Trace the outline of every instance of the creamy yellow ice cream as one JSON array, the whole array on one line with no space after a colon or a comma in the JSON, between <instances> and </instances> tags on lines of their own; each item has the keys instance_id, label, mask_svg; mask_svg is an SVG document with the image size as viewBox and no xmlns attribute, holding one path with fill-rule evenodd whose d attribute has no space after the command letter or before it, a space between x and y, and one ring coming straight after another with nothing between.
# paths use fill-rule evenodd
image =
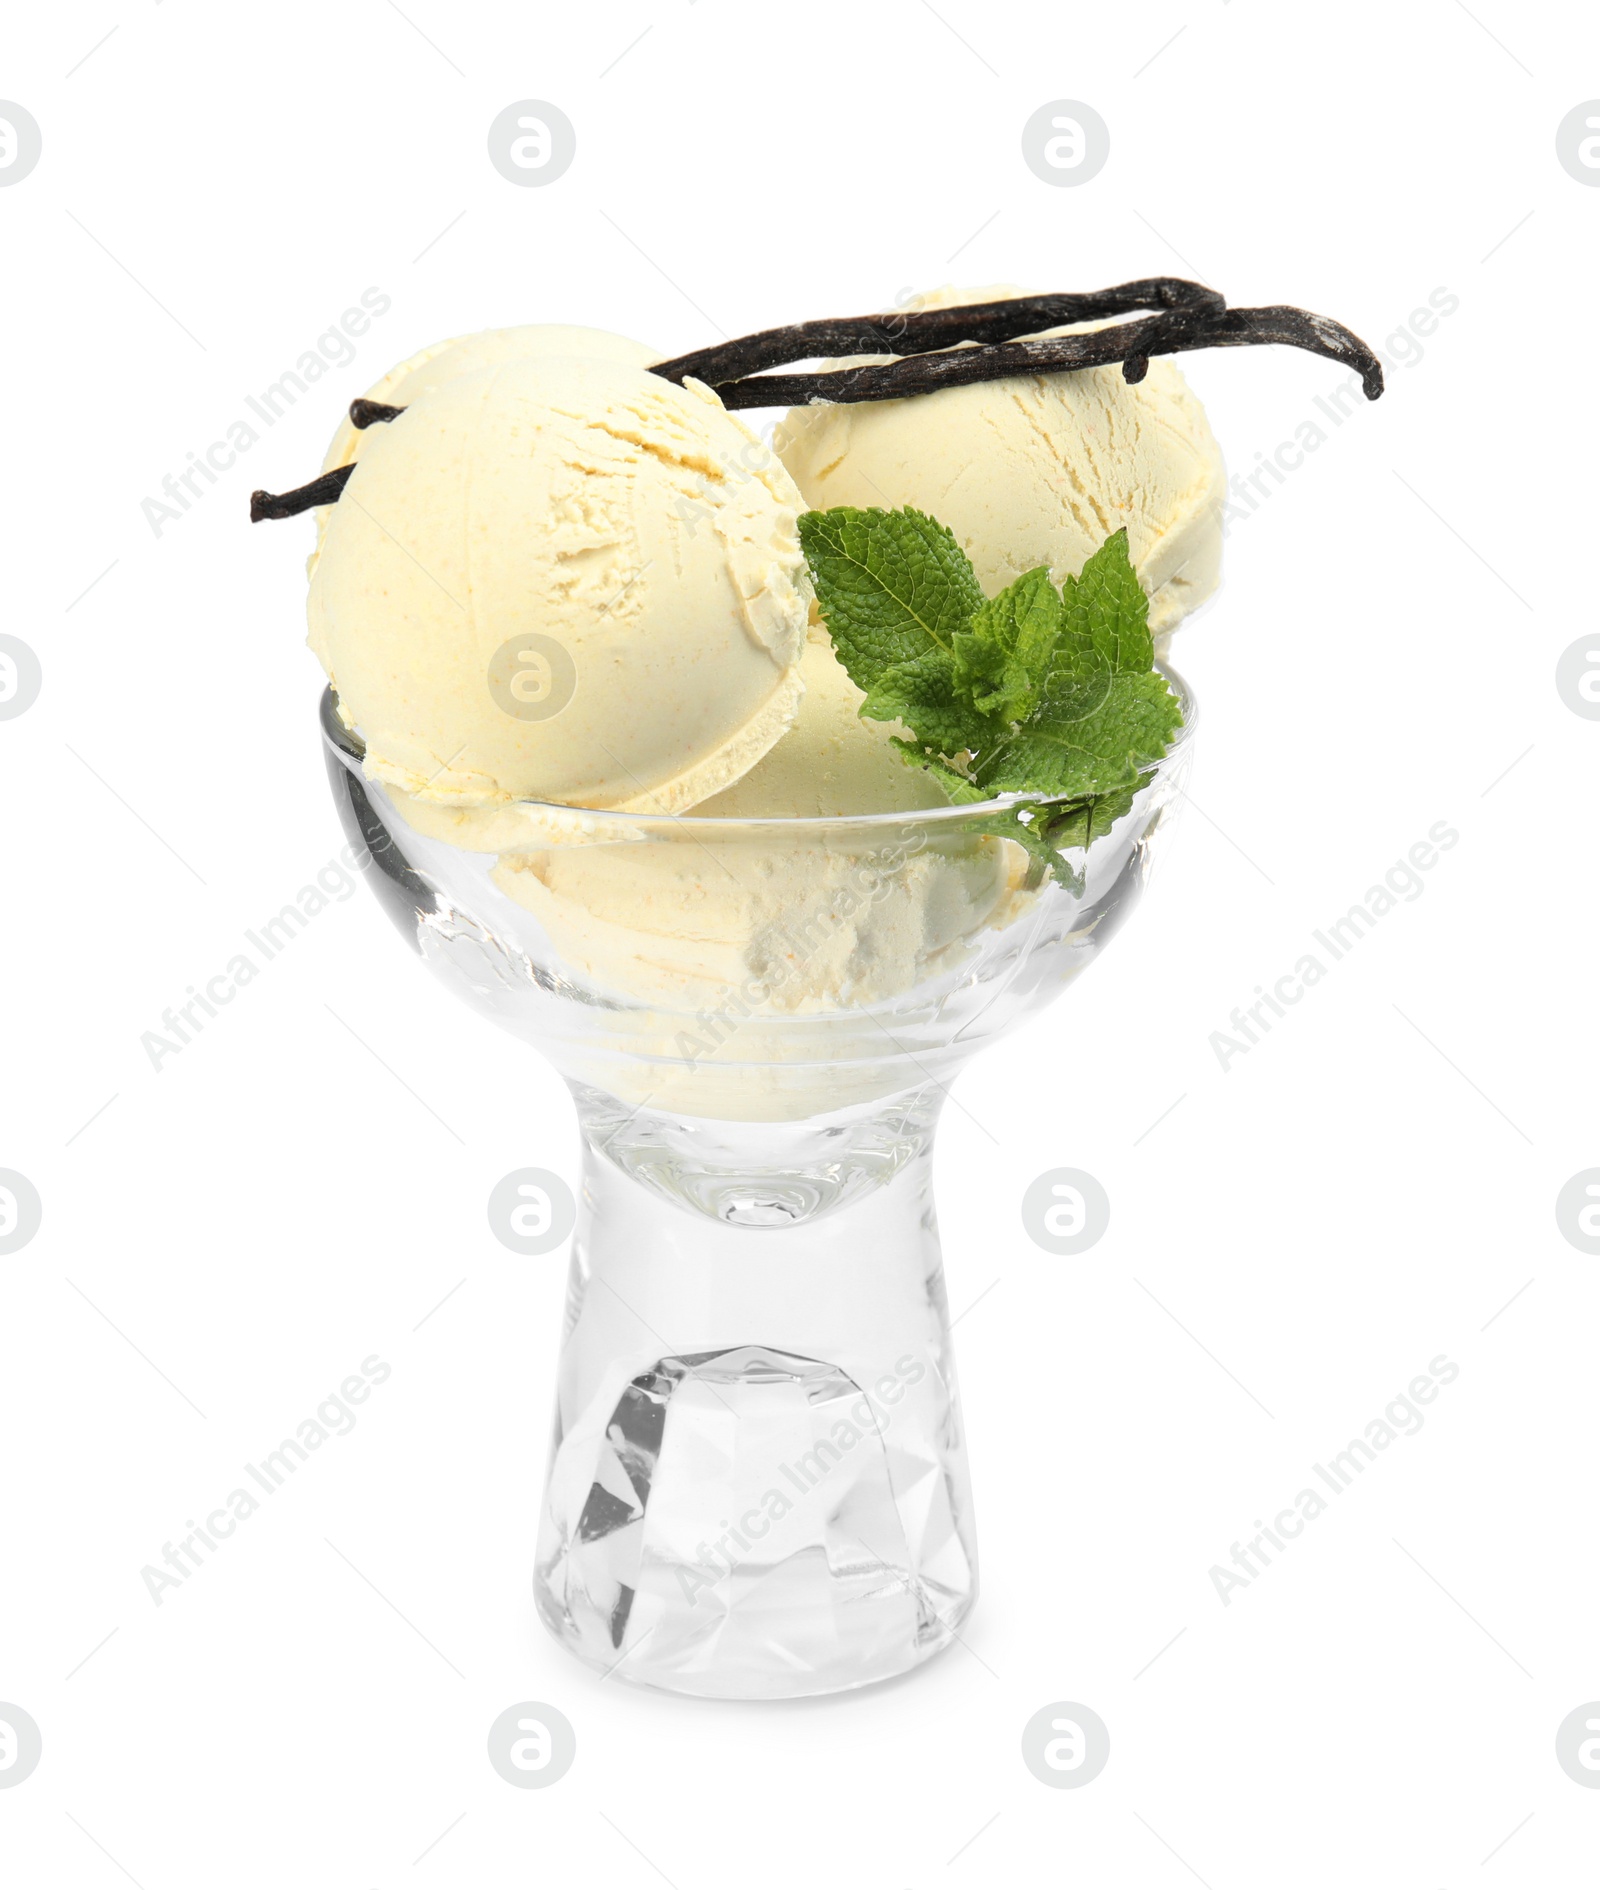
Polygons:
<instances>
[{"instance_id":1,"label":"creamy yellow ice cream","mask_svg":"<svg viewBox=\"0 0 1600 1890\"><path fill-rule=\"evenodd\" d=\"M706 388L652 377L643 346L593 331L526 327L442 342L391 371L368 397L406 410L393 421L336 436L326 465L354 467L313 562L309 638L363 744L372 805L440 904L419 916L418 941L498 1015L512 1015L512 995L577 987L596 1028L562 1036L562 1069L630 1100L714 1117L785 1120L879 1097L930 1071L881 1019L887 1005L916 1032L965 1001L980 1015L1051 911L1022 847L949 817L940 785L892 746L897 727L861 720L862 701L816 614L795 522L804 505L915 503L953 526L990 593L1042 561L1060 578L1125 522L1161 627L1177 620L1216 578L1201 571L1219 460L1198 406L1160 361L1143 389L1089 375L1032 378L901 402L790 414L779 461Z\"/></svg>"},{"instance_id":2,"label":"creamy yellow ice cream","mask_svg":"<svg viewBox=\"0 0 1600 1890\"><path fill-rule=\"evenodd\" d=\"M858 713L864 698L839 661L824 626L814 617L798 671L804 692L793 724L745 776L689 810L697 817L730 819L818 818L939 808L949 803L934 776L905 762L890 737L909 734L900 724L863 720ZM568 843L581 836L582 822L545 808L516 803L492 808L458 807L423 800L391 788L389 797L408 824L417 831L470 850L497 853Z\"/></svg>"},{"instance_id":3,"label":"creamy yellow ice cream","mask_svg":"<svg viewBox=\"0 0 1600 1890\"><path fill-rule=\"evenodd\" d=\"M863 693L850 681L820 623L814 624L800 668L806 691L794 726L741 780L692 809L691 818L725 822L812 821L906 812L909 819L868 826L700 829L685 843L583 844L519 851L503 815L496 834L505 850L491 875L499 889L537 917L565 964L607 990L666 1007L746 1010L756 1016L837 1009L891 999L963 962L977 933L1015 919L1025 898L1026 855L1012 842L965 832L931 837L918 831L914 810L944 808L948 800L929 773L906 764L889 739L899 726L860 720Z\"/></svg>"},{"instance_id":4,"label":"creamy yellow ice cream","mask_svg":"<svg viewBox=\"0 0 1600 1890\"><path fill-rule=\"evenodd\" d=\"M911 820L882 828L698 830L695 840L588 845L579 823L562 828L548 816L503 809L489 824L410 804L402 809L408 822L437 837L500 852L493 883L537 918L565 966L608 991L672 1009L747 1010L756 1016L837 1009L895 996L959 963L977 932L1015 916L1027 863L1021 849L1000 839L958 833L927 844ZM857 715L864 694L850 681L820 623L813 625L799 671L806 688L795 724L740 781L691 809L691 818L724 821L814 820L944 807L947 799L929 774L905 764L888 739L898 726L864 721ZM528 850L531 836L566 842Z\"/></svg>"},{"instance_id":5,"label":"creamy yellow ice cream","mask_svg":"<svg viewBox=\"0 0 1600 1890\"><path fill-rule=\"evenodd\" d=\"M605 331L564 324L529 324L475 333L434 343L393 368L366 392L364 398L388 405L404 406L462 374L516 360L554 357L605 360L643 368L662 358L659 352L628 338ZM371 429L356 429L346 416L337 429L323 464L324 472L353 462Z\"/></svg>"},{"instance_id":6,"label":"creamy yellow ice cream","mask_svg":"<svg viewBox=\"0 0 1600 1890\"><path fill-rule=\"evenodd\" d=\"M947 798L930 772L907 764L890 737L910 735L900 724L863 720L858 713L865 697L839 662L825 627L817 620L811 625L799 672L805 690L794 725L744 777L695 808L696 816L732 818L820 817L890 812L948 805Z\"/></svg>"},{"instance_id":7,"label":"creamy yellow ice cream","mask_svg":"<svg viewBox=\"0 0 1600 1890\"><path fill-rule=\"evenodd\" d=\"M916 506L952 529L990 596L1042 562L1057 582L1076 573L1111 532L1127 526L1131 557L1151 599L1150 628L1160 641L1219 584L1225 479L1221 455L1200 404L1169 357L1155 357L1144 380L1129 386L1118 366L978 383L901 400L790 409L774 443L810 508ZM918 298L911 307L950 307L1024 294L1012 284L979 289L942 289Z\"/></svg>"},{"instance_id":8,"label":"creamy yellow ice cream","mask_svg":"<svg viewBox=\"0 0 1600 1890\"><path fill-rule=\"evenodd\" d=\"M693 805L742 777L793 722L810 592L795 524L800 499L786 473L706 388L673 385L626 364L557 357L516 360L455 375L414 400L397 420L369 429L350 482L332 512L309 594L310 641L334 685L343 718L363 736L370 776L443 810L491 810L522 798L671 814Z\"/></svg>"},{"instance_id":9,"label":"creamy yellow ice cream","mask_svg":"<svg viewBox=\"0 0 1600 1890\"><path fill-rule=\"evenodd\" d=\"M891 998L961 963L975 935L1018 914L1027 862L1020 848L1001 839L963 834L919 839L914 819L882 827L703 829L682 837L599 843L582 814L527 807L455 809L389 791L393 803L414 830L470 850L500 853L491 878L503 893L536 917L567 971L613 994L672 1010L733 1008L757 1017L832 1010ZM728 822L831 819L944 807L947 799L929 774L905 764L888 739L897 726L860 720L862 696L837 660L824 628L813 626L799 670L806 690L794 725L742 779L690 810L690 818Z\"/></svg>"},{"instance_id":10,"label":"creamy yellow ice cream","mask_svg":"<svg viewBox=\"0 0 1600 1890\"><path fill-rule=\"evenodd\" d=\"M566 966L608 991L673 1009L744 1010L757 1017L832 1010L890 999L960 963L976 933L1016 916L1027 861L1019 846L989 837L958 833L929 842L910 820L881 827L701 830L693 841L589 844L520 851L507 813L490 829L478 828L477 845L498 839L503 851L492 875L496 886L537 918ZM693 808L691 818L724 821L816 820L944 807L947 799L928 772L907 765L889 740L899 727L860 719L862 695L835 656L826 630L814 623L799 670L806 690L794 725L742 779Z\"/></svg>"},{"instance_id":11,"label":"creamy yellow ice cream","mask_svg":"<svg viewBox=\"0 0 1600 1890\"><path fill-rule=\"evenodd\" d=\"M501 890L536 916L567 966L607 990L675 1010L734 1007L766 1015L838 1009L897 996L961 960L972 936L1010 910L1026 870L1026 855L1010 841L963 834L931 840L893 822L879 837L858 829L831 842L816 832L670 843L575 847L500 858L492 877Z\"/></svg>"}]
</instances>

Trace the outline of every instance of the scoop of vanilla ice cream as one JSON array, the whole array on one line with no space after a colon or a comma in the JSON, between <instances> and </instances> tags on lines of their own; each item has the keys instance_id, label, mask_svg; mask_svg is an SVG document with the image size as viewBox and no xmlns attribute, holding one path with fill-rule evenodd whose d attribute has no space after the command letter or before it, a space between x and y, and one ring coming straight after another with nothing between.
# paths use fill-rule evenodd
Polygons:
<instances>
[{"instance_id":1,"label":"scoop of vanilla ice cream","mask_svg":"<svg viewBox=\"0 0 1600 1890\"><path fill-rule=\"evenodd\" d=\"M393 368L366 392L365 399L401 407L462 374L516 360L561 357L602 360L643 367L661 359L660 353L626 337L604 331L566 324L531 324L479 332L434 343ZM353 462L371 429L356 429L346 415L336 432L322 466L325 472Z\"/></svg>"},{"instance_id":2,"label":"scoop of vanilla ice cream","mask_svg":"<svg viewBox=\"0 0 1600 1890\"><path fill-rule=\"evenodd\" d=\"M674 385L623 363L556 357L517 360L456 375L411 401L397 420L369 430L345 493L332 510L309 596L310 642L334 685L343 719L365 739L367 773L408 795L452 809L491 809L521 798L675 814L743 776L794 720L810 593L796 527L799 497L786 473L705 387Z\"/></svg>"},{"instance_id":3,"label":"scoop of vanilla ice cream","mask_svg":"<svg viewBox=\"0 0 1600 1890\"><path fill-rule=\"evenodd\" d=\"M949 799L928 771L906 764L890 737L909 734L900 724L863 720L858 713L864 698L839 661L821 620L813 618L798 673L804 690L794 724L742 778L692 809L696 817L731 819L815 818L905 811L946 806ZM468 850L499 853L538 849L553 842L565 844L573 837L571 824L544 808L521 803L489 808L448 806L390 789L390 800L412 829Z\"/></svg>"},{"instance_id":4,"label":"scoop of vanilla ice cream","mask_svg":"<svg viewBox=\"0 0 1600 1890\"><path fill-rule=\"evenodd\" d=\"M863 720L858 712L865 698L846 672L814 607L798 672L804 691L793 725L742 778L692 808L696 817L737 820L808 819L909 811L947 806L948 798L933 775L904 761L890 738L910 734L900 723ZM389 789L389 799L411 829L467 850L492 853L523 852L581 839L572 822L546 807L523 803L481 808L450 806Z\"/></svg>"},{"instance_id":5,"label":"scoop of vanilla ice cream","mask_svg":"<svg viewBox=\"0 0 1600 1890\"><path fill-rule=\"evenodd\" d=\"M901 400L809 406L788 411L774 442L810 508L916 506L950 528L975 567L981 586L991 596L1028 570L1048 563L1054 582L1074 574L1113 531L1128 527L1130 554L1150 598L1150 628L1159 640L1212 593L1219 583L1225 479L1221 455L1202 408L1169 357L1155 357L1144 380L1130 386L1117 366L982 382ZM1026 292L1010 284L980 289L943 288L918 298L911 307L934 308L1013 298Z\"/></svg>"}]
</instances>

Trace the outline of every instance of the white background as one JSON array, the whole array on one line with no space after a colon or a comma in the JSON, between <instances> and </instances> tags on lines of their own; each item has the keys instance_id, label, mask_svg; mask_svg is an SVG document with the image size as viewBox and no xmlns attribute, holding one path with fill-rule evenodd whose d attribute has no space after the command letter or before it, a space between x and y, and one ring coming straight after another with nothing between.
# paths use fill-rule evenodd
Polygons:
<instances>
[{"instance_id":1,"label":"white background","mask_svg":"<svg viewBox=\"0 0 1600 1890\"><path fill-rule=\"evenodd\" d=\"M1030 8L995 0L543 6L283 0L269 8L113 0L12 10L0 81L44 126L40 167L0 197L5 319L0 627L40 652L44 694L0 733L7 824L6 1089L0 1159L41 1191L43 1231L0 1265L0 1692L43 1726L43 1765L0 1799L0 1874L23 1886L246 1886L983 1884L1560 1886L1591 1882L1600 1801L1557 1767L1556 1724L1600 1692L1594 1485L1596 1268L1557 1229L1556 1191L1599 1157L1594 1096L1595 725L1557 696L1556 657L1593 626L1595 191L1558 167L1556 124L1600 88L1600 23L1552 5L1367 0L1333 11L1248 0ZM1157 272L1203 275L1236 303L1291 301L1335 315L1381 347L1438 288L1460 299L1412 361L1229 535L1225 592L1175 652L1205 705L1191 809L1119 946L1059 1007L964 1075L940 1133L938 1188L986 1575L965 1642L902 1684L804 1706L713 1706L597 1681L543 1634L528 1597L565 1263L514 1258L488 1232L486 1194L514 1166L577 1172L572 1111L551 1071L431 984L365 891L325 912L197 1041L154 1071L139 1039L337 852L301 619L308 522L250 529L247 492L311 477L342 407L397 359L449 333L532 320L618 328L672 352L789 319L862 310L945 280L1081 289ZM158 1609L139 1572L373 1352L393 1376L287 1488ZM1324 1517L1226 1608L1207 1573L1442 1352L1460 1376ZM1273 1033L1223 1071L1209 1039L1439 820L1461 841ZM329 376L159 537L140 509L371 286L393 298L349 369ZM1291 437L1343 371L1268 349L1185 361L1236 471ZM1100 1176L1114 1203L1110 1233L1078 1260L1041 1254L1018 1220L1027 1182L1062 1163ZM514 1792L485 1761L489 1721L524 1699L555 1703L577 1727L578 1763L554 1789ZM1047 1791L1020 1762L1023 1722L1063 1698L1091 1704L1111 1727L1111 1764L1085 1790ZM515 189L486 160L488 121L526 97L554 100L577 126L577 162L550 188ZM1054 98L1088 100L1111 126L1110 163L1078 189L1042 184L1020 158L1023 121Z\"/></svg>"}]
</instances>

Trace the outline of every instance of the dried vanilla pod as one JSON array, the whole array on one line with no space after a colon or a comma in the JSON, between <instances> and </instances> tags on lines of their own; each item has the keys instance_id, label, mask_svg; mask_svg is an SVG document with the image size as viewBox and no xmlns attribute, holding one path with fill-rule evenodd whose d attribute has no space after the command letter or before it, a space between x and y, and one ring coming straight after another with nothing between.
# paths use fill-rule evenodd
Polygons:
<instances>
[{"instance_id":1,"label":"dried vanilla pod","mask_svg":"<svg viewBox=\"0 0 1600 1890\"><path fill-rule=\"evenodd\" d=\"M1221 295L1203 285L1174 278L1151 278L1095 292L1042 294L938 309L898 311L846 318L827 318L770 329L654 365L650 371L677 383L690 376L714 387L769 368L808 359L863 352L908 356L965 342L994 343L1075 322L1099 320L1141 309L1175 310L1192 306L1221 314L1226 305Z\"/></svg>"},{"instance_id":2,"label":"dried vanilla pod","mask_svg":"<svg viewBox=\"0 0 1600 1890\"><path fill-rule=\"evenodd\" d=\"M355 469L351 464L333 470L299 488L280 494L273 494L261 489L252 492L250 503L251 522L291 517L321 505L336 502Z\"/></svg>"},{"instance_id":3,"label":"dried vanilla pod","mask_svg":"<svg viewBox=\"0 0 1600 1890\"><path fill-rule=\"evenodd\" d=\"M351 424L358 430L364 430L373 424L392 421L405 411L404 407L391 405L361 397L351 402L348 413Z\"/></svg>"},{"instance_id":4,"label":"dried vanilla pod","mask_svg":"<svg viewBox=\"0 0 1600 1890\"><path fill-rule=\"evenodd\" d=\"M1005 377L1070 372L1120 363L1127 383L1142 381L1154 356L1202 349L1282 345L1316 354L1359 372L1366 398L1376 400L1384 390L1383 368L1372 350L1349 329L1327 317L1289 305L1231 309L1217 291L1190 280L1155 276L1092 292L1049 293L953 307L821 319L765 330L659 363L646 371L678 384L691 377L712 387L728 410L900 399ZM288 517L337 500L355 468L348 464L286 494L252 493L251 520ZM349 418L357 430L393 420L406 409L362 397L350 403ZM856 353L894 357L849 367L788 374L768 371L793 363ZM1108 321L1108 326L1057 336L1040 331L1091 321Z\"/></svg>"}]
</instances>

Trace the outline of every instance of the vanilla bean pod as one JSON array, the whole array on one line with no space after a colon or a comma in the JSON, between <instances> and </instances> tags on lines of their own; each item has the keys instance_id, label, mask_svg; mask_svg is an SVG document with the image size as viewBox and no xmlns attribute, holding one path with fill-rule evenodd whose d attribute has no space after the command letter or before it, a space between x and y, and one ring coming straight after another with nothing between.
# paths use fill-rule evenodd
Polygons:
<instances>
[{"instance_id":1,"label":"vanilla bean pod","mask_svg":"<svg viewBox=\"0 0 1600 1890\"><path fill-rule=\"evenodd\" d=\"M1324 317L1287 306L1223 311L1185 310L1086 332L911 356L891 362L817 373L757 375L717 386L718 396L729 410L804 405L816 400L846 404L906 397L1011 376L1072 371L1122 362L1128 380L1142 380L1151 356L1219 346L1289 345L1332 359L1359 372L1367 398L1376 400L1383 390L1382 369L1375 356L1351 331Z\"/></svg>"},{"instance_id":2,"label":"vanilla bean pod","mask_svg":"<svg viewBox=\"0 0 1600 1890\"><path fill-rule=\"evenodd\" d=\"M655 365L650 372L679 384L689 376L717 386L784 363L858 350L909 356L960 343L994 343L1074 322L1100 319L1141 308L1196 309L1209 315L1222 313L1226 305L1219 293L1182 279L1158 278L1132 282L1104 291L1037 295L943 309L847 318L829 318L772 329ZM358 430L396 418L405 408L358 397L349 407L350 423Z\"/></svg>"},{"instance_id":3,"label":"vanilla bean pod","mask_svg":"<svg viewBox=\"0 0 1600 1890\"><path fill-rule=\"evenodd\" d=\"M326 473L302 487L277 495L258 489L252 492L250 502L250 522L291 517L320 505L333 503L340 497L354 470L353 463Z\"/></svg>"},{"instance_id":4,"label":"vanilla bean pod","mask_svg":"<svg viewBox=\"0 0 1600 1890\"><path fill-rule=\"evenodd\" d=\"M1165 314L1064 336L1039 337L911 355L895 360L826 371L759 375L717 385L716 392L729 410L772 405L803 406L816 399L845 404L906 397L1010 376L1078 370L1132 361L1137 379L1149 357L1184 340L1201 346L1219 318L1209 308Z\"/></svg>"},{"instance_id":5,"label":"vanilla bean pod","mask_svg":"<svg viewBox=\"0 0 1600 1890\"><path fill-rule=\"evenodd\" d=\"M1374 353L1344 325L1290 305L1229 309L1217 292L1182 278L1149 278L1094 292L1032 296L950 308L818 320L767 330L658 364L649 371L676 384L691 376L713 386L727 409L808 405L815 400L847 404L906 397L1013 376L1069 372L1121 362L1125 381L1142 381L1153 356L1214 347L1285 345L1308 351L1356 370L1369 401L1384 392L1383 369ZM288 517L338 499L355 468L350 464L285 494L252 493L251 520ZM897 357L850 368L787 375L764 371L787 363L858 350ZM394 419L406 409L359 397L348 410L357 429ZM1086 332L1046 337L1040 330L1130 313L1141 308L1159 312Z\"/></svg>"},{"instance_id":6,"label":"vanilla bean pod","mask_svg":"<svg viewBox=\"0 0 1600 1890\"><path fill-rule=\"evenodd\" d=\"M392 421L405 411L404 407L378 402L362 397L351 402L348 412L348 416L352 426L359 430L364 430L373 424Z\"/></svg>"},{"instance_id":7,"label":"vanilla bean pod","mask_svg":"<svg viewBox=\"0 0 1600 1890\"><path fill-rule=\"evenodd\" d=\"M966 342L993 343L1078 321L1098 320L1143 309L1174 310L1194 308L1223 312L1224 297L1201 284L1175 278L1150 278L1094 292L1044 294L940 309L898 311L843 318L825 318L762 331L657 364L649 371L677 383L689 376L715 386L795 361L862 352L909 356Z\"/></svg>"},{"instance_id":8,"label":"vanilla bean pod","mask_svg":"<svg viewBox=\"0 0 1600 1890\"><path fill-rule=\"evenodd\" d=\"M1352 368L1361 375L1363 391L1368 401L1380 398L1385 386L1383 367L1371 349L1349 329L1330 318L1289 305L1228 309L1200 339L1176 341L1170 351L1176 352L1209 347L1284 345L1310 352Z\"/></svg>"},{"instance_id":9,"label":"vanilla bean pod","mask_svg":"<svg viewBox=\"0 0 1600 1890\"><path fill-rule=\"evenodd\" d=\"M251 522L292 517L321 505L337 502L355 469L353 463L328 471L304 486L276 495L259 489L251 493L250 510ZM363 429L375 423L391 421L406 410L402 407L359 398L350 404L349 417L354 428Z\"/></svg>"}]
</instances>

